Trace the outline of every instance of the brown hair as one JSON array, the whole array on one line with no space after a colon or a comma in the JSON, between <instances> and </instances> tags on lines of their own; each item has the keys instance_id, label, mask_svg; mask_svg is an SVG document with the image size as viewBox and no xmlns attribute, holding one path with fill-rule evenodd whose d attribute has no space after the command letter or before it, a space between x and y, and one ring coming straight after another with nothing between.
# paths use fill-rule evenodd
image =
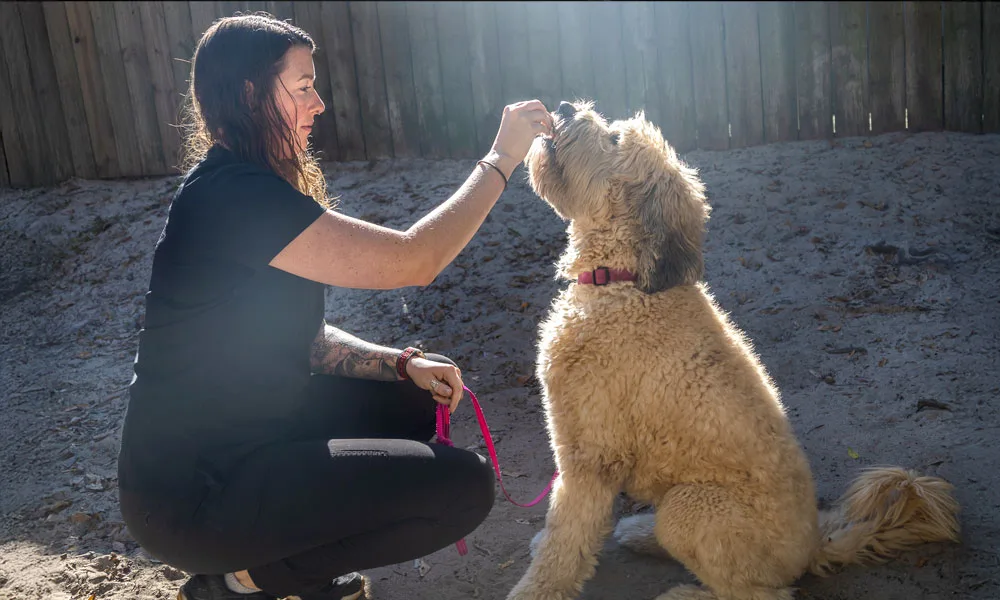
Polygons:
<instances>
[{"instance_id":1,"label":"brown hair","mask_svg":"<svg viewBox=\"0 0 1000 600\"><path fill-rule=\"evenodd\" d=\"M295 132L285 123L273 93L288 50L299 45L316 51L315 42L304 30L262 12L219 19L208 28L199 41L192 59L191 80L187 96L183 168L187 170L202 162L211 146L221 143L241 159L274 171L301 192L312 197L325 208L331 206L326 194L326 181L317 161L307 148L288 159L282 148L296 148Z\"/></svg>"}]
</instances>

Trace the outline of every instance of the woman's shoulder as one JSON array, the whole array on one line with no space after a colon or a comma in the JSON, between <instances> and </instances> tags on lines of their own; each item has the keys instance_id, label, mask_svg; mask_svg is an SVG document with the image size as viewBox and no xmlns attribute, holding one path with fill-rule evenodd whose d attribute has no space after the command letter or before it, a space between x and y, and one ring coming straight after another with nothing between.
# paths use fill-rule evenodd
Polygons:
<instances>
[{"instance_id":1,"label":"woman's shoulder","mask_svg":"<svg viewBox=\"0 0 1000 600\"><path fill-rule=\"evenodd\" d=\"M243 160L234 153L220 146L213 146L202 160L190 170L185 179L185 186L202 186L209 184L237 185L243 180L249 185L259 183L261 179L277 183L282 183L293 189L291 185L273 171L247 160Z\"/></svg>"},{"instance_id":2,"label":"woman's shoulder","mask_svg":"<svg viewBox=\"0 0 1000 600\"><path fill-rule=\"evenodd\" d=\"M258 203L266 204L311 201L286 180L272 170L242 159L227 150L216 146L192 169L188 172L179 188L175 201L181 205L198 205L203 208L195 212L214 207L220 209L234 205L252 206Z\"/></svg>"}]
</instances>

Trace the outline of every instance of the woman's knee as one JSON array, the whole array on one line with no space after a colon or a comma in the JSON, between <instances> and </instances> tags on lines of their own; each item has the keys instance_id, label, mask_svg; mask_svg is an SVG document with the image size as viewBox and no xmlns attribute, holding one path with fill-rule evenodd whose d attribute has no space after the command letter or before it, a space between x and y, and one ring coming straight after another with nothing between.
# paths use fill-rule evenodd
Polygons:
<instances>
[{"instance_id":1,"label":"woman's knee","mask_svg":"<svg viewBox=\"0 0 1000 600\"><path fill-rule=\"evenodd\" d=\"M460 368L458 364L454 361L448 357L444 355L435 353L426 353L425 357L429 360L446 363Z\"/></svg>"},{"instance_id":2,"label":"woman's knee","mask_svg":"<svg viewBox=\"0 0 1000 600\"><path fill-rule=\"evenodd\" d=\"M454 486L461 505L458 511L462 514L470 530L475 528L486 518L493 508L496 496L496 478L493 470L488 460L477 453L465 450L452 449L453 452L460 453L461 458L458 462L462 465L456 465L452 472L455 482Z\"/></svg>"}]
</instances>

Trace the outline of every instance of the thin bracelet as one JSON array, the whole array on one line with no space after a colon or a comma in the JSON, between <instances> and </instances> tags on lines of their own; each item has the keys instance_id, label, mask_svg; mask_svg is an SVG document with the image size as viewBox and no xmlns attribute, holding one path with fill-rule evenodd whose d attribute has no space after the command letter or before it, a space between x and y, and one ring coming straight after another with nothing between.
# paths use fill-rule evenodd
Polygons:
<instances>
[{"instance_id":1,"label":"thin bracelet","mask_svg":"<svg viewBox=\"0 0 1000 600\"><path fill-rule=\"evenodd\" d=\"M499 168L495 165L488 161L482 159L477 161L477 165L479 164L483 164L487 165L491 167L499 173L504 181L504 191L508 190L507 189L508 182L507 178Z\"/></svg>"}]
</instances>

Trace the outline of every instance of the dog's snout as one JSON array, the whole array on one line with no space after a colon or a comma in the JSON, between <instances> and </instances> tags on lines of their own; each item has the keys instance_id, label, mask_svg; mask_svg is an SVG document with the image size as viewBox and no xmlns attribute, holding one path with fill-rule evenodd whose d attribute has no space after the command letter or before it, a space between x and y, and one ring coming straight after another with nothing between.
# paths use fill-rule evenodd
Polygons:
<instances>
[{"instance_id":1,"label":"dog's snout","mask_svg":"<svg viewBox=\"0 0 1000 600\"><path fill-rule=\"evenodd\" d=\"M565 101L561 101L559 105L557 111L562 117L567 118L572 118L576 111L576 108L570 103Z\"/></svg>"}]
</instances>

